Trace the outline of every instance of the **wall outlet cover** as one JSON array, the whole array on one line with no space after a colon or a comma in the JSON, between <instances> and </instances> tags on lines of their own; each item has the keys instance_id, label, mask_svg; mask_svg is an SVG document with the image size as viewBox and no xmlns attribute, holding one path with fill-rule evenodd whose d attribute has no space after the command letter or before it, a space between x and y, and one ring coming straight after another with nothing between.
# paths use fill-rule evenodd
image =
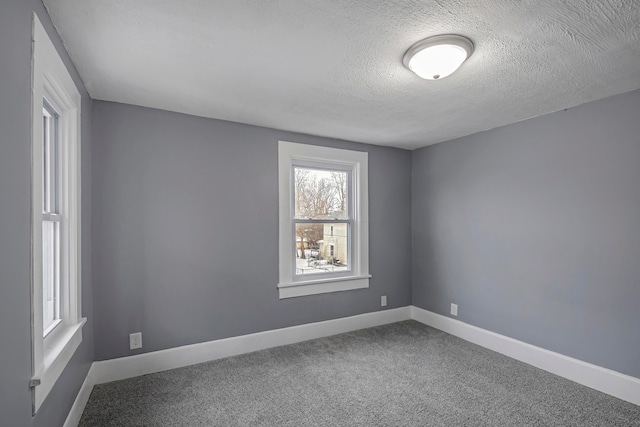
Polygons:
<instances>
[{"instance_id":1,"label":"wall outlet cover","mask_svg":"<svg viewBox=\"0 0 640 427\"><path fill-rule=\"evenodd\" d=\"M387 297L388 296L384 295L382 296L381 297L381 307L383 307L387 306Z\"/></svg>"},{"instance_id":2,"label":"wall outlet cover","mask_svg":"<svg viewBox=\"0 0 640 427\"><path fill-rule=\"evenodd\" d=\"M130 343L130 350L132 350L142 348L142 333L140 332L135 332L137 333L132 333L129 335Z\"/></svg>"},{"instance_id":3,"label":"wall outlet cover","mask_svg":"<svg viewBox=\"0 0 640 427\"><path fill-rule=\"evenodd\" d=\"M458 315L458 306L459 305L451 303L451 315L456 316Z\"/></svg>"}]
</instances>

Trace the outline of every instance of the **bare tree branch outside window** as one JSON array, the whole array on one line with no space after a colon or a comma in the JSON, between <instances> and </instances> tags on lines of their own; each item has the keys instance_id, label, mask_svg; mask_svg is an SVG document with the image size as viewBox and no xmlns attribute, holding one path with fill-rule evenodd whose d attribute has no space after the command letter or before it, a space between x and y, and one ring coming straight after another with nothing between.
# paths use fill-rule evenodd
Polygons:
<instances>
[{"instance_id":1,"label":"bare tree branch outside window","mask_svg":"<svg viewBox=\"0 0 640 427\"><path fill-rule=\"evenodd\" d=\"M294 167L295 196L295 218L303 220L339 220L348 218L348 172L316 169L301 167ZM321 245L325 239L325 229L326 223L297 223L295 228L296 240L296 256L306 260L308 253L312 258L322 259ZM330 236L342 238L345 252L347 247L347 229L346 225L340 229L344 229L343 236ZM333 242L334 249L342 243ZM334 263L336 259L330 259L329 262ZM346 263L346 251L343 257ZM328 248L325 252L330 253Z\"/></svg>"}]
</instances>

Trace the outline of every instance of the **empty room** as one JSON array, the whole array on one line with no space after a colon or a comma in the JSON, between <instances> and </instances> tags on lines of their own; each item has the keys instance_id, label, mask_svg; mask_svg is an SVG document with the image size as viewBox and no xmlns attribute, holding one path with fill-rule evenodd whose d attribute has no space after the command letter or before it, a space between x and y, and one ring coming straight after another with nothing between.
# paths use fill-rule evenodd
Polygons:
<instances>
[{"instance_id":1,"label":"empty room","mask_svg":"<svg viewBox=\"0 0 640 427\"><path fill-rule=\"evenodd\" d=\"M367 0L3 0L0 15L0 425L14 427L139 426L640 426L640 4L635 0L565 1Z\"/></svg>"}]
</instances>

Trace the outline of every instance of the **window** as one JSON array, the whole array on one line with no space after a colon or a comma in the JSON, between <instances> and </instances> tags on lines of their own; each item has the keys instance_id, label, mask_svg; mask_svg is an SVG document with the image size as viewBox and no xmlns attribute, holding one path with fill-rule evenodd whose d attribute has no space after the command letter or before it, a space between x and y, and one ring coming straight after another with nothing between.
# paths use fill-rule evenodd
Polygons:
<instances>
[{"instance_id":1,"label":"window","mask_svg":"<svg viewBox=\"0 0 640 427\"><path fill-rule=\"evenodd\" d=\"M80 253L80 95L72 79L36 15L34 14L33 40L32 123L32 273L31 291L33 374L30 385L33 389L33 413L38 410L82 340L82 326L87 320L81 317L80 296L81 262Z\"/></svg>"},{"instance_id":2,"label":"window","mask_svg":"<svg viewBox=\"0 0 640 427\"><path fill-rule=\"evenodd\" d=\"M286 298L307 295L364 288L369 287L368 254L368 240L367 153L279 141L279 199L280 205L279 253L280 281L278 285L280 298Z\"/></svg>"},{"instance_id":3,"label":"window","mask_svg":"<svg viewBox=\"0 0 640 427\"><path fill-rule=\"evenodd\" d=\"M43 102L42 163L42 267L43 289L43 336L48 335L60 322L60 230L61 216L59 212L61 189L59 185L60 169L61 169L59 153L60 138L59 125L59 114L45 97Z\"/></svg>"},{"instance_id":4,"label":"window","mask_svg":"<svg viewBox=\"0 0 640 427\"><path fill-rule=\"evenodd\" d=\"M295 275L309 275L326 276L330 273L341 273L350 271L351 250L350 239L354 221L351 201L352 189L351 169L327 169L330 165L323 164L315 167L300 166L296 163L311 164L308 162L293 162L294 185L293 189L295 236ZM335 262L331 249L336 245L340 247L343 255L339 262ZM333 235L336 228L340 231L339 235Z\"/></svg>"}]
</instances>

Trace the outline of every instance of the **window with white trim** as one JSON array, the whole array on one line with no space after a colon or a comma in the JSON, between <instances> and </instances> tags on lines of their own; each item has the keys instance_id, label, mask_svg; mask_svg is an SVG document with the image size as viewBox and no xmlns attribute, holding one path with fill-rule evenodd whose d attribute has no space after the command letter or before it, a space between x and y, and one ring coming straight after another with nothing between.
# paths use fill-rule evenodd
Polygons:
<instances>
[{"instance_id":1,"label":"window with white trim","mask_svg":"<svg viewBox=\"0 0 640 427\"><path fill-rule=\"evenodd\" d=\"M45 95L43 100L42 165L42 265L43 291L43 336L47 336L60 322L60 270L61 265L60 250L60 231L61 217L59 209L62 189L59 185L61 176L60 141L59 113Z\"/></svg>"},{"instance_id":2,"label":"window with white trim","mask_svg":"<svg viewBox=\"0 0 640 427\"><path fill-rule=\"evenodd\" d=\"M32 377L33 413L37 411L82 341L82 327L87 320L81 317L80 293L81 268L80 153L80 105L81 97L73 81L42 25L34 12L33 25L32 137L32 281L31 285L32 317Z\"/></svg>"},{"instance_id":3,"label":"window with white trim","mask_svg":"<svg viewBox=\"0 0 640 427\"><path fill-rule=\"evenodd\" d=\"M368 233L368 153L355 151L279 141L279 282L278 286L280 299L322 293L369 288Z\"/></svg>"}]
</instances>

